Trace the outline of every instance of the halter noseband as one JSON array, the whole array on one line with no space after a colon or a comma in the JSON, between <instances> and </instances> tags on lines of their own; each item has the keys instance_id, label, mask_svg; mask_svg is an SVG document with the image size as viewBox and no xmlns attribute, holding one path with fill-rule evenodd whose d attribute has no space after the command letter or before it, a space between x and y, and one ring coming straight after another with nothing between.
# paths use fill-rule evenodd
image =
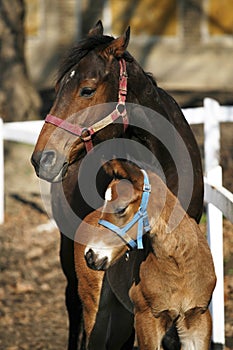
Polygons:
<instances>
[{"instance_id":1,"label":"halter noseband","mask_svg":"<svg viewBox=\"0 0 233 350\"><path fill-rule=\"evenodd\" d=\"M120 71L119 81L118 98L118 102L114 110L107 116L103 119L89 127L81 127L78 125L74 125L67 121L53 115L49 114L45 117L45 122L52 124L69 132L73 134L78 136L85 143L86 151L89 152L93 148L92 137L96 132L104 128L113 122L120 117L122 117L124 128L124 132L128 125L128 118L126 110L125 104L127 93L127 78L126 63L124 59L119 59Z\"/></svg>"},{"instance_id":2,"label":"halter noseband","mask_svg":"<svg viewBox=\"0 0 233 350\"><path fill-rule=\"evenodd\" d=\"M143 234L151 230L148 217L147 208L149 197L151 191L151 187L147 173L142 169L141 170L144 176L143 192L140 205L138 210L135 214L131 221L127 223L124 227L119 227L113 224L108 221L100 219L98 222L101 225L112 231L118 235L130 249L143 249L143 244L142 240ZM127 233L138 221L137 241L133 240Z\"/></svg>"}]
</instances>

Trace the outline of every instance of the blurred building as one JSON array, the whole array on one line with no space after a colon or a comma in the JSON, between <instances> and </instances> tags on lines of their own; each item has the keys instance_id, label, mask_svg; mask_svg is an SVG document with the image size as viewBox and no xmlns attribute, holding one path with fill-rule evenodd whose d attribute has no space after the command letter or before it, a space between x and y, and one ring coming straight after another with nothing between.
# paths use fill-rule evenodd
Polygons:
<instances>
[{"instance_id":1,"label":"blurred building","mask_svg":"<svg viewBox=\"0 0 233 350\"><path fill-rule=\"evenodd\" d=\"M195 90L233 90L233 0L111 0L26 0L27 13L26 18L26 54L29 71L33 80L39 88L50 88L54 82L56 69L60 58L69 47L73 45L101 18L105 28L105 33L116 36L122 34L129 24L131 28L131 38L129 50L146 71L152 72L161 86L168 89Z\"/></svg>"}]
</instances>

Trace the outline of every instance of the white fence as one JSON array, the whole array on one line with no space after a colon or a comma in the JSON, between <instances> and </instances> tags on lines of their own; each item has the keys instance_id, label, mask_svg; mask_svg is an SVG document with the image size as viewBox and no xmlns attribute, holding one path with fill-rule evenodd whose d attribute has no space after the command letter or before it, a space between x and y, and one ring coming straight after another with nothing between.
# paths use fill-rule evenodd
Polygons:
<instances>
[{"instance_id":1,"label":"white fence","mask_svg":"<svg viewBox=\"0 0 233 350\"><path fill-rule=\"evenodd\" d=\"M225 106L220 106L218 102L211 99L205 98L203 107L183 109L183 113L190 124L204 124L204 142L205 176L204 180L205 188L205 194L204 198L207 205L207 222L208 238L214 261L217 277L217 285L213 297L211 306L213 319L213 343L225 345L224 317L224 282L223 259L223 226L222 221L223 215L233 223L233 194L226 189L222 187L222 170L219 164L220 152L220 122L233 122L233 107ZM15 122L11 123L3 123L0 118L0 225L4 220L4 161L3 154L4 140L9 140L31 144L35 144L44 121Z\"/></svg>"},{"instance_id":2,"label":"white fence","mask_svg":"<svg viewBox=\"0 0 233 350\"><path fill-rule=\"evenodd\" d=\"M213 331L212 340L214 344L225 344L224 309L224 268L223 264L224 260L223 253L223 215L233 223L233 194L226 189L222 187L222 170L220 166L220 122L233 122L233 107L220 106L218 102L207 97L204 101L204 107L183 110L184 114L190 124L195 124L204 123L204 146L205 174L204 183L205 185L204 198L207 205L207 228L208 238L214 262L217 278L217 284L213 294L211 306L213 321Z\"/></svg>"}]
</instances>

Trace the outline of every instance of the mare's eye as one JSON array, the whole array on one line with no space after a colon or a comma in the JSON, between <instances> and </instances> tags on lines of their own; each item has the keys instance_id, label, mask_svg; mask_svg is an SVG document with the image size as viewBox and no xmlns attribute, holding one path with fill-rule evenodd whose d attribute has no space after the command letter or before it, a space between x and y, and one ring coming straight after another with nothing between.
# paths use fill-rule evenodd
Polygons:
<instances>
[{"instance_id":1,"label":"mare's eye","mask_svg":"<svg viewBox=\"0 0 233 350\"><path fill-rule=\"evenodd\" d=\"M117 215L122 216L125 214L126 208L127 207L120 207L116 208L116 211L115 211Z\"/></svg>"},{"instance_id":2,"label":"mare's eye","mask_svg":"<svg viewBox=\"0 0 233 350\"><path fill-rule=\"evenodd\" d=\"M83 97L91 97L95 94L96 90L96 89L89 87L83 87L80 92L80 96Z\"/></svg>"}]
</instances>

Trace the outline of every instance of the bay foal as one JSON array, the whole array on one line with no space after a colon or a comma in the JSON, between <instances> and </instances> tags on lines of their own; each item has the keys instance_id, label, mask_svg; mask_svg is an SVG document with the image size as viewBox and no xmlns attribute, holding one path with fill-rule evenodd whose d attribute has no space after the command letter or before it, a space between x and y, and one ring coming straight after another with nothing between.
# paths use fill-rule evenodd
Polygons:
<instances>
[{"instance_id":1,"label":"bay foal","mask_svg":"<svg viewBox=\"0 0 233 350\"><path fill-rule=\"evenodd\" d=\"M196 222L185 213L176 198L156 174L148 172L149 179L151 186L151 191L145 215L149 218L150 229L149 236L152 250L141 264L139 280L132 285L129 294L134 306L135 323L136 333L140 350L152 350L161 348L163 338L166 332L172 325L176 326L181 343L182 349L208 349L210 344L212 324L208 308L216 281L214 267L210 250L205 237ZM131 242L137 242L137 224L133 225L126 233L124 229L129 223L141 207L145 175L138 166L126 161L112 160L105 165L106 172L115 178L108 187L103 208L88 215L76 234L87 235L88 246L83 250L88 265L94 270L105 270L111 266L132 247ZM85 290L88 295L83 299L84 307L88 300L95 300L96 290ZM175 209L177 222L170 222L169 220ZM96 317L89 314L86 319L87 323L91 316L93 321ZM101 271L93 271L89 274L96 273L95 280ZM77 253L74 259L78 259Z\"/></svg>"}]
</instances>

